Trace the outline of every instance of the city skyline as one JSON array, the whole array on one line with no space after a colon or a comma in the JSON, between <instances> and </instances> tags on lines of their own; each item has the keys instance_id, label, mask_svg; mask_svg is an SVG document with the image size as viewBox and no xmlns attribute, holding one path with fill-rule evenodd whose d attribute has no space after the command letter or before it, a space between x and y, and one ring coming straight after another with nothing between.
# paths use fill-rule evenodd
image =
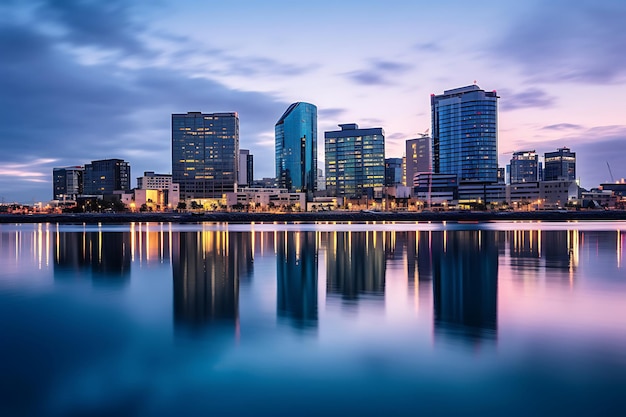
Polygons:
<instances>
[{"instance_id":1,"label":"city skyline","mask_svg":"<svg viewBox=\"0 0 626 417\"><path fill-rule=\"evenodd\" d=\"M239 112L241 120L241 146L257 156L274 151L273 125L291 102L306 101L318 106L318 161L324 161L320 140L340 122L382 127L386 130L385 157L402 157L405 142L431 127L429 94L476 83L487 91L496 90L500 96L498 156L500 168L506 166L514 150L535 149L539 155L567 146L577 153L577 176L586 189L610 180L608 162L616 179L626 177L624 156L615 151L626 138L626 127L620 110L625 107L626 59L620 51L626 36L621 29L626 6L618 1L503 4L491 0L468 4L456 0L444 5L346 2L286 7L279 1L197 5L163 0L156 5L152 2L42 2L28 5L10 0L0 7L0 50L7 59L0 70L3 116L0 131L4 151L0 160L0 197L6 202L48 201L52 184L51 168L107 158L120 158L130 162L133 172L171 172L170 114L186 112ZM271 157L255 160L255 177L273 176L275 166ZM355 28L370 26L372 31L335 29L343 26ZM295 28L311 27L306 36Z\"/></svg>"}]
</instances>

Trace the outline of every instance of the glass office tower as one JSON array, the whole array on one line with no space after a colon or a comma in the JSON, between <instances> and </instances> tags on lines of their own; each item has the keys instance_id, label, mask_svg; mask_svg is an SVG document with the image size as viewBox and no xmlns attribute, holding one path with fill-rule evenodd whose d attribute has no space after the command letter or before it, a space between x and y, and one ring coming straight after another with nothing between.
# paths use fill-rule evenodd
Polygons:
<instances>
[{"instance_id":1,"label":"glass office tower","mask_svg":"<svg viewBox=\"0 0 626 417\"><path fill-rule=\"evenodd\" d=\"M127 191L131 189L130 184L131 173L129 163L120 159L108 159L104 160L97 160L85 165L83 184L84 195L102 195L113 194L114 191L125 190Z\"/></svg>"},{"instance_id":2,"label":"glass office tower","mask_svg":"<svg viewBox=\"0 0 626 417\"><path fill-rule=\"evenodd\" d=\"M312 104L301 102L291 104L275 125L275 147L276 179L279 188L285 188L292 192L306 192L310 198L316 189L317 177L317 107Z\"/></svg>"},{"instance_id":3,"label":"glass office tower","mask_svg":"<svg viewBox=\"0 0 626 417\"><path fill-rule=\"evenodd\" d=\"M432 128L433 144L433 169L435 173L450 174L456 174L460 181L496 182L498 169L497 150L497 103L498 97L495 91L487 92L474 85L445 91L443 95L431 95Z\"/></svg>"},{"instance_id":4,"label":"glass office tower","mask_svg":"<svg viewBox=\"0 0 626 417\"><path fill-rule=\"evenodd\" d=\"M189 112L185 114L172 114L172 170L173 182L180 184L180 200L199 198L221 198L224 193L236 191L239 152L239 119L237 113L220 113L204 114L200 112Z\"/></svg>"},{"instance_id":5,"label":"glass office tower","mask_svg":"<svg viewBox=\"0 0 626 417\"><path fill-rule=\"evenodd\" d=\"M77 196L83 194L83 179L84 167L78 166L73 167L61 168L53 168L53 200L76 200Z\"/></svg>"},{"instance_id":6,"label":"glass office tower","mask_svg":"<svg viewBox=\"0 0 626 417\"><path fill-rule=\"evenodd\" d=\"M510 161L510 183L535 182L539 180L538 169L539 165L538 156L534 150L530 151L524 151L514 152L511 160Z\"/></svg>"},{"instance_id":7,"label":"glass office tower","mask_svg":"<svg viewBox=\"0 0 626 417\"><path fill-rule=\"evenodd\" d=\"M341 130L325 132L326 189L329 196L353 198L359 198L363 196L372 197L374 187L383 187L385 178L385 169L384 132L382 128L359 129L357 124L340 124Z\"/></svg>"},{"instance_id":8,"label":"glass office tower","mask_svg":"<svg viewBox=\"0 0 626 417\"><path fill-rule=\"evenodd\" d=\"M425 135L415 139L410 139L406 141L406 185L412 187L414 186L414 181L416 174L430 172L431 170L431 138Z\"/></svg>"},{"instance_id":9,"label":"glass office tower","mask_svg":"<svg viewBox=\"0 0 626 417\"><path fill-rule=\"evenodd\" d=\"M569 148L563 147L564 148L559 148L554 152L546 152L544 155L545 166L544 171L544 181L567 180L576 180L576 153L571 151Z\"/></svg>"}]
</instances>

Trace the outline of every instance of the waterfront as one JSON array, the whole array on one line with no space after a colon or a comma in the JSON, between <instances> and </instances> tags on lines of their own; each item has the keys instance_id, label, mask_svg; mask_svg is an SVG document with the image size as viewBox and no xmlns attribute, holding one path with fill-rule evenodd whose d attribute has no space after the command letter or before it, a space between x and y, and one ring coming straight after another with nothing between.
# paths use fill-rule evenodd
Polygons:
<instances>
[{"instance_id":1,"label":"waterfront","mask_svg":"<svg viewBox=\"0 0 626 417\"><path fill-rule=\"evenodd\" d=\"M493 223L301 224L206 224L136 223L125 225L2 224L0 233L0 415L250 415L344 415L448 415L471 414L496 415L614 415L626 412L622 395L626 386L626 275L624 263L625 222L531 223Z\"/></svg>"}]
</instances>

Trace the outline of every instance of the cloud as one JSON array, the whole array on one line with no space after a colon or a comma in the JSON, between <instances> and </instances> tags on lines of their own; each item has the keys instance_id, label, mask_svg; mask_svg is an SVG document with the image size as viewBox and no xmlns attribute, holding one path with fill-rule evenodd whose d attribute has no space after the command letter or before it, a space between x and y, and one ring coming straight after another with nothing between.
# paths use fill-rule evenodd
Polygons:
<instances>
[{"instance_id":1,"label":"cloud","mask_svg":"<svg viewBox=\"0 0 626 417\"><path fill-rule=\"evenodd\" d=\"M431 52L435 53L437 52L441 52L443 49L439 43L433 42L421 42L414 45L413 44L413 49L419 52Z\"/></svg>"},{"instance_id":2,"label":"cloud","mask_svg":"<svg viewBox=\"0 0 626 417\"><path fill-rule=\"evenodd\" d=\"M507 61L519 67L530 80L545 82L578 82L594 84L626 83L626 55L623 51L626 44L626 32L623 27L626 20L626 2L614 0L584 0L574 2L562 0L557 0L549 2L537 2L535 7L527 15L521 16L511 28L493 47L493 57L500 63Z\"/></svg>"},{"instance_id":3,"label":"cloud","mask_svg":"<svg viewBox=\"0 0 626 417\"><path fill-rule=\"evenodd\" d=\"M237 111L240 117L240 146L262 155L261 135L274 127L266 121L276 120L289 105L270 94L236 90L210 78L192 78L175 67L171 69L151 66L124 67L107 60L88 65L83 65L69 49L63 47L73 32L77 38L79 32L87 29L65 16L68 10L51 10L51 18L64 29L63 36L50 35L31 20L4 22L0 27L0 56L4 57L0 70L0 139L2 143L0 188L6 201L29 201L33 198L45 199L52 195L52 167L59 166L81 165L97 159L122 158L130 161L133 175L148 170L171 172L171 114L190 111L216 112ZM89 48L116 48L126 55L138 50L142 59L151 59L142 52L149 50L142 42L139 34L122 28L119 35L111 34L115 39L100 39L97 30L91 35L84 34L83 46ZM255 158L255 172L273 172L273 158ZM126 22L123 12L114 8L109 12ZM44 7L65 7L65 3L53 3ZM46 182L27 185L25 179ZM32 163L45 158L55 160L37 164ZM28 168L9 168L28 164ZM114 25L110 30L114 32L119 29Z\"/></svg>"},{"instance_id":4,"label":"cloud","mask_svg":"<svg viewBox=\"0 0 626 417\"><path fill-rule=\"evenodd\" d=\"M124 54L147 54L151 53L144 43L136 36L144 30L144 26L138 21L132 18L132 3L122 0L97 1L93 0L48 0L42 2L36 13L38 19L46 22L55 24L56 28L61 31L61 39L74 45L85 45L118 51Z\"/></svg>"},{"instance_id":5,"label":"cloud","mask_svg":"<svg viewBox=\"0 0 626 417\"><path fill-rule=\"evenodd\" d=\"M505 89L498 91L500 98L500 111L509 111L526 108L548 108L554 106L555 102L555 98L549 95L544 91L537 88L530 88L521 92L515 92Z\"/></svg>"},{"instance_id":6,"label":"cloud","mask_svg":"<svg viewBox=\"0 0 626 417\"><path fill-rule=\"evenodd\" d=\"M390 134L385 137L386 140L390 140L394 141L399 140L405 140L410 138L410 136L405 134L406 133L392 133L394 134Z\"/></svg>"},{"instance_id":7,"label":"cloud","mask_svg":"<svg viewBox=\"0 0 626 417\"><path fill-rule=\"evenodd\" d=\"M394 83L393 78L406 72L411 68L410 65L398 62L379 60L372 60L365 69L350 72L345 74L348 79L358 84L368 86L393 85Z\"/></svg>"},{"instance_id":8,"label":"cloud","mask_svg":"<svg viewBox=\"0 0 626 417\"><path fill-rule=\"evenodd\" d=\"M338 108L326 108L324 109L318 109L318 118L331 119L335 119L339 118L348 111L346 109Z\"/></svg>"},{"instance_id":9,"label":"cloud","mask_svg":"<svg viewBox=\"0 0 626 417\"><path fill-rule=\"evenodd\" d=\"M581 129L584 127L583 126L575 124L567 123L559 123L561 124L556 124L545 126L540 129L545 130L554 130L558 131L567 130L574 130Z\"/></svg>"}]
</instances>

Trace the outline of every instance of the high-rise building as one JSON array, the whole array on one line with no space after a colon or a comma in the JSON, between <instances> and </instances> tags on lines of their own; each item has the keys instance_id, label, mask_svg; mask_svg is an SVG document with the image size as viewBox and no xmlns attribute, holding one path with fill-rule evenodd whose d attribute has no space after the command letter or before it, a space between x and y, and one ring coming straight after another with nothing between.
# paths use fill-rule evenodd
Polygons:
<instances>
[{"instance_id":1,"label":"high-rise building","mask_svg":"<svg viewBox=\"0 0 626 417\"><path fill-rule=\"evenodd\" d=\"M317 173L317 189L320 190L326 190L326 181L324 173L322 169L318 168Z\"/></svg>"},{"instance_id":2,"label":"high-rise building","mask_svg":"<svg viewBox=\"0 0 626 417\"><path fill-rule=\"evenodd\" d=\"M406 185L411 187L415 185L413 182L416 174L420 173L431 172L431 138L425 135L415 139L410 139L406 141Z\"/></svg>"},{"instance_id":3,"label":"high-rise building","mask_svg":"<svg viewBox=\"0 0 626 417\"><path fill-rule=\"evenodd\" d=\"M576 152L571 152L569 148L563 147L564 148L559 148L554 152L546 152L544 155L544 181L565 180L576 180Z\"/></svg>"},{"instance_id":4,"label":"high-rise building","mask_svg":"<svg viewBox=\"0 0 626 417\"><path fill-rule=\"evenodd\" d=\"M435 173L448 174L456 174L460 181L496 182L498 165L497 154L497 103L498 97L496 92L487 92L481 89L476 84L446 91L441 95L431 95L432 126L433 144L433 169Z\"/></svg>"},{"instance_id":5,"label":"high-rise building","mask_svg":"<svg viewBox=\"0 0 626 417\"><path fill-rule=\"evenodd\" d=\"M275 125L275 148L276 178L279 188L285 188L292 192L306 192L310 198L316 189L317 175L317 107L310 103L298 102L290 105Z\"/></svg>"},{"instance_id":6,"label":"high-rise building","mask_svg":"<svg viewBox=\"0 0 626 417\"><path fill-rule=\"evenodd\" d=\"M189 112L185 114L172 114L172 170L173 182L180 184L180 195L182 200L198 198L221 198L225 193L236 191L239 150L239 118L237 113L213 113Z\"/></svg>"},{"instance_id":7,"label":"high-rise building","mask_svg":"<svg viewBox=\"0 0 626 417\"><path fill-rule=\"evenodd\" d=\"M511 160L510 161L510 183L531 182L535 182L539 180L538 167L539 167L538 154L533 150L531 151L524 151L514 152Z\"/></svg>"},{"instance_id":8,"label":"high-rise building","mask_svg":"<svg viewBox=\"0 0 626 417\"><path fill-rule=\"evenodd\" d=\"M341 130L325 132L325 150L327 195L332 196L342 196L350 198L359 198L363 196L372 196L374 187L383 187L385 176L385 167L384 132L382 128L359 129L358 124L340 124Z\"/></svg>"},{"instance_id":9,"label":"high-rise building","mask_svg":"<svg viewBox=\"0 0 626 417\"><path fill-rule=\"evenodd\" d=\"M253 156L248 149L240 149L239 154L238 184L238 186L243 187L249 187L253 185L254 178L253 177Z\"/></svg>"},{"instance_id":10,"label":"high-rise building","mask_svg":"<svg viewBox=\"0 0 626 417\"><path fill-rule=\"evenodd\" d=\"M115 191L126 190L131 190L130 181L131 172L129 163L121 159L108 159L104 160L97 160L85 165L84 174L84 195L102 195L111 194Z\"/></svg>"},{"instance_id":11,"label":"high-rise building","mask_svg":"<svg viewBox=\"0 0 626 417\"><path fill-rule=\"evenodd\" d=\"M83 194L83 181L84 167L80 166L73 166L75 167L59 168L53 168L53 200L76 200L76 196Z\"/></svg>"},{"instance_id":12,"label":"high-rise building","mask_svg":"<svg viewBox=\"0 0 626 417\"><path fill-rule=\"evenodd\" d=\"M390 187L396 186L402 184L402 158L385 158L385 186Z\"/></svg>"}]
</instances>

